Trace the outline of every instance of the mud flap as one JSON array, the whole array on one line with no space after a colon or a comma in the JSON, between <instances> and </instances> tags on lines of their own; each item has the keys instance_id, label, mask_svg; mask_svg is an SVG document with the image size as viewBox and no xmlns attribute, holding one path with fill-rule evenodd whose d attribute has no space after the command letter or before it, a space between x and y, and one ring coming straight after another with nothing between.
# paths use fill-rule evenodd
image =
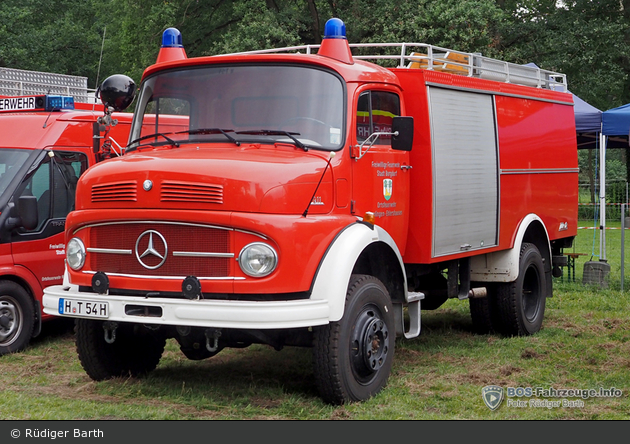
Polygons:
<instances>
[{"instance_id":1,"label":"mud flap","mask_svg":"<svg viewBox=\"0 0 630 444\"><path fill-rule=\"evenodd\" d=\"M33 331L32 336L34 338L38 336L41 332L42 322L42 308L40 302L35 300L34 303L34 307L35 315Z\"/></svg>"}]
</instances>

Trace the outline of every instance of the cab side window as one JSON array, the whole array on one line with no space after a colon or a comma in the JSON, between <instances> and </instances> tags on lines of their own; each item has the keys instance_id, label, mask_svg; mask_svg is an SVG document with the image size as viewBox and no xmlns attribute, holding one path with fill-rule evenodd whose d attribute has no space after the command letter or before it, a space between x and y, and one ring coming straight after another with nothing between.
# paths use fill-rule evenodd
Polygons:
<instances>
[{"instance_id":1,"label":"cab side window","mask_svg":"<svg viewBox=\"0 0 630 444\"><path fill-rule=\"evenodd\" d=\"M49 219L50 213L50 163L47 158L46 162L42 163L34 173L29 183L28 180L24 193L21 195L32 195L36 197L38 202L38 225L34 231L39 231L42 227L45 221Z\"/></svg>"},{"instance_id":2,"label":"cab side window","mask_svg":"<svg viewBox=\"0 0 630 444\"><path fill-rule=\"evenodd\" d=\"M86 155L78 153L68 153L56 152L53 160L49 156L37 167L35 171L26 178L17 196L30 195L37 197L38 207L38 224L35 229L29 231L21 229L22 233L42 231L48 220L53 219L65 218L70 211L74 210L76 186L79 177L87 168L88 164Z\"/></svg>"},{"instance_id":3,"label":"cab side window","mask_svg":"<svg viewBox=\"0 0 630 444\"><path fill-rule=\"evenodd\" d=\"M367 139L370 135L376 132L391 132L393 117L400 116L400 99L398 95L392 92L380 91L366 91L360 95L357 105L357 116L356 120L357 124L356 130L357 140L360 143ZM391 146L391 135L383 135L378 137L376 144Z\"/></svg>"}]
</instances>

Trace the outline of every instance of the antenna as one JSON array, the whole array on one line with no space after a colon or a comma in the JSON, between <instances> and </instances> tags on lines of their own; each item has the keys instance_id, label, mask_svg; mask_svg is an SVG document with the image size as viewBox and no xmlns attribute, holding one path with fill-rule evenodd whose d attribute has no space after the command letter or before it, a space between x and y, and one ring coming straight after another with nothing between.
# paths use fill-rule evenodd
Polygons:
<instances>
[{"instance_id":1,"label":"antenna","mask_svg":"<svg viewBox=\"0 0 630 444\"><path fill-rule=\"evenodd\" d=\"M322 181L327 170L327 169L330 165L331 160L335 157L335 152L331 151L328 158L326 166L324 170L316 187L309 203L302 215L304 217L306 217L316 193Z\"/></svg>"},{"instance_id":2,"label":"antenna","mask_svg":"<svg viewBox=\"0 0 630 444\"><path fill-rule=\"evenodd\" d=\"M98 83L100 72L101 65L103 52L105 37L106 31L106 27L105 25L103 34L101 50L100 54L98 67L96 80L95 89L98 90ZM93 112L95 107L96 101L96 97L93 104Z\"/></svg>"}]
</instances>

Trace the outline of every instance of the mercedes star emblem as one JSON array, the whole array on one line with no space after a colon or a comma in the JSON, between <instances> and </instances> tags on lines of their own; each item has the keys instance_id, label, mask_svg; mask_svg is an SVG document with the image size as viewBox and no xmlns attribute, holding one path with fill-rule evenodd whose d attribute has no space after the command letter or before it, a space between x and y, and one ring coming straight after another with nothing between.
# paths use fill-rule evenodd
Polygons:
<instances>
[{"instance_id":1,"label":"mercedes star emblem","mask_svg":"<svg viewBox=\"0 0 630 444\"><path fill-rule=\"evenodd\" d=\"M138 237L135 247L135 254L139 262L144 268L153 270L158 268L163 265L167 257L168 249L166 241L163 235L154 230L147 230Z\"/></svg>"}]
</instances>

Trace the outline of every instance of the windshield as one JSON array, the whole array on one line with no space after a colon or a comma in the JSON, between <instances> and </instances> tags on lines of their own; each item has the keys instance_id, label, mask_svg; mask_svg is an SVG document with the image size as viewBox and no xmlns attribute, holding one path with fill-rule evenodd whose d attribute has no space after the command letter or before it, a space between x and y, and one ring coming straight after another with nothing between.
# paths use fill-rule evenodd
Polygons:
<instances>
[{"instance_id":1,"label":"windshield","mask_svg":"<svg viewBox=\"0 0 630 444\"><path fill-rule=\"evenodd\" d=\"M178 145L189 142L253 143L288 143L303 148L315 148L333 150L341 148L343 144L345 105L343 81L331 72L311 67L288 65L223 65L198 67L160 73L147 79L142 85L130 138L131 143L128 148L132 149L146 144L162 144Z\"/></svg>"},{"instance_id":2,"label":"windshield","mask_svg":"<svg viewBox=\"0 0 630 444\"><path fill-rule=\"evenodd\" d=\"M32 152L31 150L17 149L0 149L0 195L4 193L8 186L29 157Z\"/></svg>"}]
</instances>

